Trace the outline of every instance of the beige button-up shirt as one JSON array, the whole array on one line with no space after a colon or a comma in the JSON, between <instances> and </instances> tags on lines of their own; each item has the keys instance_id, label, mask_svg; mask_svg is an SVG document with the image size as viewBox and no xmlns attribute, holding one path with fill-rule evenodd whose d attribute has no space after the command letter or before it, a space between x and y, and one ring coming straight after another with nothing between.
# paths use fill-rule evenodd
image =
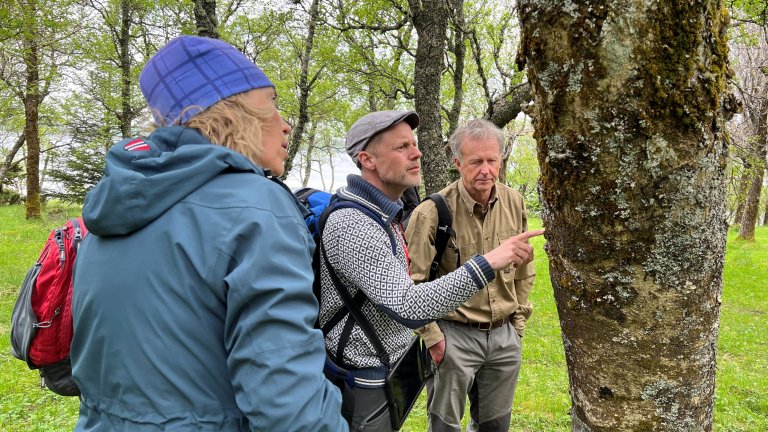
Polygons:
<instances>
[{"instance_id":1,"label":"beige button-up shirt","mask_svg":"<svg viewBox=\"0 0 768 432\"><path fill-rule=\"evenodd\" d=\"M461 179L440 191L451 210L453 219L452 226L456 234L455 241L449 241L438 270L438 277L451 272L474 255L481 255L490 251L510 237L527 230L527 217L522 197L518 192L498 182L485 212L482 205L472 200ZM532 262L517 269L511 266L495 273L497 277L457 309L443 318L447 320L478 323L495 321L515 313L514 325L519 335L523 334L526 320L530 317L533 307L528 299L535 276L534 266ZM416 283L427 281L431 262L435 255L435 233L438 219L436 205L430 200L426 200L416 208L412 214L406 231L411 267L411 277ZM427 346L431 346L445 338L436 322L416 330L423 338Z\"/></svg>"}]
</instances>

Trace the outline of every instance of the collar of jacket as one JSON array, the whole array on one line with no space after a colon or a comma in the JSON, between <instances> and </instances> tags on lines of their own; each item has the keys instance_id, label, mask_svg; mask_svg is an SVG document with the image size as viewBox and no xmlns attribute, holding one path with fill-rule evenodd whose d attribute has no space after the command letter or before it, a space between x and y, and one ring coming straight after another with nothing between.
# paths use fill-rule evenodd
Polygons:
<instances>
[{"instance_id":1,"label":"collar of jacket","mask_svg":"<svg viewBox=\"0 0 768 432\"><path fill-rule=\"evenodd\" d=\"M337 189L337 195L341 198L357 202L369 208L381 216L385 223L388 225L401 219L403 206L401 200L393 201L388 198L384 193L358 175L350 174L347 178L347 186Z\"/></svg>"},{"instance_id":2,"label":"collar of jacket","mask_svg":"<svg viewBox=\"0 0 768 432\"><path fill-rule=\"evenodd\" d=\"M464 204L469 212L469 213L474 214L474 209L477 207L481 212L484 208L487 212L487 210L494 206L497 200L498 181L494 186L491 193L488 203L487 208L481 203L476 202L470 195L466 188L463 177L458 180L458 187L459 193L461 200Z\"/></svg>"}]
</instances>

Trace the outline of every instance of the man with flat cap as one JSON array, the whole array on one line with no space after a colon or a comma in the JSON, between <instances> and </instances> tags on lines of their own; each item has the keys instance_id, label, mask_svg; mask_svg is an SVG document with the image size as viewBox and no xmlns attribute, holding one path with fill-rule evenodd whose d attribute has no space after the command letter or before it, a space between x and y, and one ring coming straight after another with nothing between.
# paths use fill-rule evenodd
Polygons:
<instances>
[{"instance_id":1,"label":"man with flat cap","mask_svg":"<svg viewBox=\"0 0 768 432\"><path fill-rule=\"evenodd\" d=\"M420 153L413 132L419 123L419 116L413 111L380 111L367 114L354 123L346 136L346 151L361 170L361 175L349 175L346 186L337 190L337 197L363 207L341 207L329 214L323 229L321 244L321 299L320 324L325 327L345 306L332 280L331 271L352 297L362 299L360 308L394 364L409 348L414 335L412 330L441 317L458 307L494 279L496 272L514 263L521 264L529 259L532 249L525 241L532 233L525 233L524 238L512 237L490 252L472 257L454 271L436 280L415 285L410 276L408 252L401 221L402 203L399 198L405 190L420 185ZM350 426L352 431L391 431L390 411L384 386L387 368L380 360L374 347L361 328L347 315L331 326L326 335L326 347L355 377L355 410Z\"/></svg>"}]
</instances>

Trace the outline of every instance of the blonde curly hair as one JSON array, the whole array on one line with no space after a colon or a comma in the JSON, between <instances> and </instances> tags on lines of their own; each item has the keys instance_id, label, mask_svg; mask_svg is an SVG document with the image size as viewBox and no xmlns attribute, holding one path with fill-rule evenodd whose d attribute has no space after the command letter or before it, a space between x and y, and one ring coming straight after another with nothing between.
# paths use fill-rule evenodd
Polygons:
<instances>
[{"instance_id":1,"label":"blonde curly hair","mask_svg":"<svg viewBox=\"0 0 768 432\"><path fill-rule=\"evenodd\" d=\"M196 129L214 144L220 145L243 154L256 164L260 164L260 158L262 151L262 126L273 115L274 107L252 108L246 101L246 93L240 93L219 101L202 112L193 116L184 125Z\"/></svg>"}]
</instances>

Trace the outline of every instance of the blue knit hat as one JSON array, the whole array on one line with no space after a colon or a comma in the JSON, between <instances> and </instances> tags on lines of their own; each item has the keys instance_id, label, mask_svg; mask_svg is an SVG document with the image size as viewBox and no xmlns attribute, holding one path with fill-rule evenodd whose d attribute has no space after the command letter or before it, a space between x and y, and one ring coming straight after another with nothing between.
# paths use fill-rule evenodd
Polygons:
<instances>
[{"instance_id":1,"label":"blue knit hat","mask_svg":"<svg viewBox=\"0 0 768 432\"><path fill-rule=\"evenodd\" d=\"M275 86L258 67L237 49L233 46L220 40L193 36L181 36L170 41L153 56L142 70L139 80L141 90L158 125L184 124L192 117L225 98L257 88Z\"/></svg>"}]
</instances>

